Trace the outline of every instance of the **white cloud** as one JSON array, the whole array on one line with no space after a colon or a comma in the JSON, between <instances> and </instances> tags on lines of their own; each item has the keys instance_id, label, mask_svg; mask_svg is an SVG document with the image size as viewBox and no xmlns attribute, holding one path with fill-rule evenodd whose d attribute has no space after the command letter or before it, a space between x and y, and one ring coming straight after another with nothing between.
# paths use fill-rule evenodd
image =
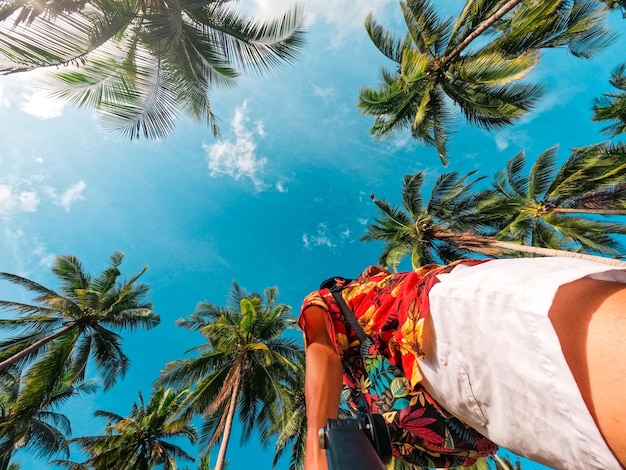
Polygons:
<instances>
[{"instance_id":1,"label":"white cloud","mask_svg":"<svg viewBox=\"0 0 626 470\"><path fill-rule=\"evenodd\" d=\"M83 192L86 188L86 183L81 180L76 183L64 191L60 193L54 188L50 187L46 187L44 188L47 194L55 204L64 208L68 213L72 205L76 202L85 199Z\"/></svg>"},{"instance_id":2,"label":"white cloud","mask_svg":"<svg viewBox=\"0 0 626 470\"><path fill-rule=\"evenodd\" d=\"M321 98L321 99L325 101L333 95L335 94L335 90L332 86L324 88L314 85L313 86L313 91L314 95Z\"/></svg>"},{"instance_id":3,"label":"white cloud","mask_svg":"<svg viewBox=\"0 0 626 470\"><path fill-rule=\"evenodd\" d=\"M343 36L350 30L362 28L364 19L369 12L377 13L388 5L394 5L398 2L390 0L309 0L305 2L300 2L305 8L312 22L322 21L335 27ZM293 7L294 0L253 0L246 11L255 17L264 19L280 17L286 11Z\"/></svg>"},{"instance_id":4,"label":"white cloud","mask_svg":"<svg viewBox=\"0 0 626 470\"><path fill-rule=\"evenodd\" d=\"M86 184L81 180L69 188L61 194L59 199L58 204L65 208L66 211L69 212L71 205L77 201L85 199L82 193L86 189Z\"/></svg>"},{"instance_id":5,"label":"white cloud","mask_svg":"<svg viewBox=\"0 0 626 470\"><path fill-rule=\"evenodd\" d=\"M64 104L60 101L52 99L45 95L45 93L41 91L34 91L29 94L23 93L22 97L24 101L20 106L21 110L27 113L43 119L49 119L61 116L63 112Z\"/></svg>"},{"instance_id":6,"label":"white cloud","mask_svg":"<svg viewBox=\"0 0 626 470\"><path fill-rule=\"evenodd\" d=\"M277 182L275 186L278 192L282 193L286 193L288 192L288 188L286 187L284 182Z\"/></svg>"},{"instance_id":7,"label":"white cloud","mask_svg":"<svg viewBox=\"0 0 626 470\"><path fill-rule=\"evenodd\" d=\"M257 190L262 190L267 186L260 177L267 162L267 158L258 158L256 154L257 145L254 137L264 138L265 134L262 122L258 121L255 125L255 131L248 130L247 125L250 121L247 115L247 104L245 101L242 106L236 109L235 114L231 122L232 129L234 134L230 140L221 141L211 145L202 144L207 154L208 167L212 177L227 175L238 181L241 177L247 177L253 182Z\"/></svg>"},{"instance_id":8,"label":"white cloud","mask_svg":"<svg viewBox=\"0 0 626 470\"><path fill-rule=\"evenodd\" d=\"M305 249L310 250L319 247L324 247L334 249L340 244L351 243L356 239L352 236L353 230L345 224L329 229L327 222L322 222L317 224L316 228L314 233L306 233L302 235L302 241Z\"/></svg>"},{"instance_id":9,"label":"white cloud","mask_svg":"<svg viewBox=\"0 0 626 470\"><path fill-rule=\"evenodd\" d=\"M10 105L10 102L8 98L5 94L3 85L4 84L0 83L0 107L7 107L7 109Z\"/></svg>"},{"instance_id":10,"label":"white cloud","mask_svg":"<svg viewBox=\"0 0 626 470\"><path fill-rule=\"evenodd\" d=\"M0 215L8 215L20 212L35 212L40 201L36 193L33 191L24 190L13 184L6 184L0 183Z\"/></svg>"},{"instance_id":11,"label":"white cloud","mask_svg":"<svg viewBox=\"0 0 626 470\"><path fill-rule=\"evenodd\" d=\"M326 246L325 247L333 248L336 247L336 244L332 242L327 233L328 229L326 223L318 223L315 234L305 234L301 237L304 244L305 249L311 250L314 247Z\"/></svg>"},{"instance_id":12,"label":"white cloud","mask_svg":"<svg viewBox=\"0 0 626 470\"><path fill-rule=\"evenodd\" d=\"M517 131L517 132L507 129L505 129L496 133L495 140L496 145L499 151L504 151L512 144L522 148L526 147L529 141L527 134L525 132Z\"/></svg>"},{"instance_id":13,"label":"white cloud","mask_svg":"<svg viewBox=\"0 0 626 470\"><path fill-rule=\"evenodd\" d=\"M0 242L2 243L4 256L3 261L6 270L25 277L32 277L33 273L40 272L42 267L48 270L53 264L56 255L49 252L45 244L35 235L26 234L22 229L16 227L12 224L5 224L0 232Z\"/></svg>"}]
</instances>

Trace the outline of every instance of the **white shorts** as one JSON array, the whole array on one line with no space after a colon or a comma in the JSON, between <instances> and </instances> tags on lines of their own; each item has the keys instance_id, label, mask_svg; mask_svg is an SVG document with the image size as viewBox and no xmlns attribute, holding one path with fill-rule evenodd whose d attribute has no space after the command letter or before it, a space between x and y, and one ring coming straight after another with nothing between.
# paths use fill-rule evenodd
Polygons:
<instances>
[{"instance_id":1,"label":"white shorts","mask_svg":"<svg viewBox=\"0 0 626 470\"><path fill-rule=\"evenodd\" d=\"M563 355L558 338L548 317L548 312L559 286L585 277L626 283L626 272L607 265L567 258L523 258L491 261L474 267L458 266L451 273L440 276L441 282L434 286L429 294L435 337L435 351L420 362L425 388L450 412L460 418L499 445L515 453L555 468L574 469L618 470L622 468L604 440L586 406Z\"/></svg>"}]
</instances>

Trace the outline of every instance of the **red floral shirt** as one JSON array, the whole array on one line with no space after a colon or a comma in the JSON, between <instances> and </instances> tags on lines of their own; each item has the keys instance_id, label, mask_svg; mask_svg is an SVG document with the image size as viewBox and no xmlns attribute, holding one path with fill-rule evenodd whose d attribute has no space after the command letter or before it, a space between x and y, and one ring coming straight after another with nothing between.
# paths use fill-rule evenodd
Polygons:
<instances>
[{"instance_id":1,"label":"red floral shirt","mask_svg":"<svg viewBox=\"0 0 626 470\"><path fill-rule=\"evenodd\" d=\"M361 277L344 288L341 293L367 335L377 334L380 339L381 353L397 367L401 368L413 387L422 380L417 359L423 359L424 354L422 348L425 317L429 314L429 291L438 281L437 275L449 271L460 263L473 265L482 263L487 260L464 260L446 266L430 265L419 268L416 272L394 273L382 273L367 277ZM337 353L342 357L351 348L358 347L359 341L355 334L348 328L328 288L310 293L304 300L301 312L311 306L319 307L330 314L331 324L331 336L334 340ZM306 326L302 315L299 324L306 336Z\"/></svg>"}]
</instances>

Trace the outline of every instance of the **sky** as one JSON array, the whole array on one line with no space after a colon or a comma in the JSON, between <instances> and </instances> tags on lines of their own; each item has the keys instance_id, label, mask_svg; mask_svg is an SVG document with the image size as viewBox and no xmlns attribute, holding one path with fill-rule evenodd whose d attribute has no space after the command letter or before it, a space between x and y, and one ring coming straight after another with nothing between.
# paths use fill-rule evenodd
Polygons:
<instances>
[{"instance_id":1,"label":"sky","mask_svg":"<svg viewBox=\"0 0 626 470\"><path fill-rule=\"evenodd\" d=\"M358 241L377 213L369 195L399 203L402 176L423 170L431 182L443 171L472 172L488 176L505 167L506 161L524 149L531 161L550 146L559 145L560 160L565 161L571 148L604 141L600 124L590 122L592 99L611 90L608 80L611 71L624 61L626 21L616 12L609 17L611 27L620 35L616 43L591 60L576 59L561 49L547 52L528 80L544 84L548 90L535 109L517 125L493 132L470 128L460 119L449 144L450 165L443 168L434 150L417 144L404 132L380 140L368 135L374 118L362 115L356 106L360 86L377 86L381 67L391 65L372 44L363 27L363 20L370 11L384 26L404 34L397 0L313 0L306 3L309 16L307 42L298 60L262 77L242 77L236 89L211 92L213 110L219 118L223 136L217 141L204 126L182 118L171 136L161 141L131 141L99 127L92 113L50 101L38 87L36 73L0 76L0 271L20 274L55 289L58 285L50 270L55 255L74 253L91 273L102 272L112 251L125 252L122 274L127 279L148 265L142 281L151 285L150 297L162 323L152 331L124 334L124 349L131 360L130 372L112 390L71 402L64 410L72 420L73 436L100 434L106 423L92 414L100 409L126 415L140 392L149 397L151 385L167 361L185 358L185 350L202 343L202 336L174 327L174 320L191 314L200 300L225 306L233 280L250 292L277 285L280 302L291 305L296 315L303 297L331 275L354 276L376 262L382 245ZM252 441L240 448L237 426L229 448L230 469L271 467L273 453ZM257 17L275 17L293 4L290 0L241 0L239 6ZM30 302L29 295L7 283L1 283L0 298ZM15 458L25 470L51 468L21 451ZM440 15L449 16L459 9L459 1L437 0ZM523 460L525 470L544 467ZM182 443L188 452L195 452L192 446ZM276 468L287 469L285 459Z\"/></svg>"}]
</instances>

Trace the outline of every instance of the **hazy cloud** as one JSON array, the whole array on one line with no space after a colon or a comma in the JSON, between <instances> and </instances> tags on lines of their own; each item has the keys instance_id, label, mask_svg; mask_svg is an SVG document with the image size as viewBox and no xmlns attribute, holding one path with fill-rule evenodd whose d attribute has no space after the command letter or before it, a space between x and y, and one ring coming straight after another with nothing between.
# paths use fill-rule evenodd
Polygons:
<instances>
[{"instance_id":1,"label":"hazy cloud","mask_svg":"<svg viewBox=\"0 0 626 470\"><path fill-rule=\"evenodd\" d=\"M17 228L12 224L5 224L0 232L0 240L7 258L3 260L5 267L14 273L26 277L31 277L33 273L39 272L42 267L48 269L53 265L55 255L49 252L45 244L35 235L25 233L21 228Z\"/></svg>"},{"instance_id":2,"label":"hazy cloud","mask_svg":"<svg viewBox=\"0 0 626 470\"><path fill-rule=\"evenodd\" d=\"M499 151L503 151L507 149L510 145L514 145L518 147L523 148L528 144L529 140L528 135L524 132L506 129L496 133L495 140L496 145Z\"/></svg>"},{"instance_id":3,"label":"hazy cloud","mask_svg":"<svg viewBox=\"0 0 626 470\"><path fill-rule=\"evenodd\" d=\"M356 219L355 227L352 228L346 224L341 224L333 228L329 228L326 222L318 223L313 233L306 233L302 235L302 239L303 245L306 250L311 250L320 247L324 247L333 249L341 245L354 242L357 238L353 234L362 232L362 219Z\"/></svg>"},{"instance_id":4,"label":"hazy cloud","mask_svg":"<svg viewBox=\"0 0 626 470\"><path fill-rule=\"evenodd\" d=\"M35 192L30 190L25 190L14 184L8 184L0 183L0 215L8 215L20 212L35 212L39 203L39 198Z\"/></svg>"},{"instance_id":5,"label":"hazy cloud","mask_svg":"<svg viewBox=\"0 0 626 470\"><path fill-rule=\"evenodd\" d=\"M18 213L36 212L41 201L44 200L49 200L69 211L72 205L79 200L84 200L83 192L87 185L82 180L71 186L67 190L61 191L49 186L41 186L41 182L47 178L41 175L37 175L28 179L22 179L12 176L6 177L0 180L0 215L5 216ZM42 187L41 190L34 189Z\"/></svg>"},{"instance_id":6,"label":"hazy cloud","mask_svg":"<svg viewBox=\"0 0 626 470\"><path fill-rule=\"evenodd\" d=\"M22 94L23 102L20 106L21 110L27 113L43 119L51 119L62 115L63 111L64 105L61 101L52 99L45 95L45 93L41 91L35 91L29 94L24 93Z\"/></svg>"},{"instance_id":7,"label":"hazy cloud","mask_svg":"<svg viewBox=\"0 0 626 470\"><path fill-rule=\"evenodd\" d=\"M75 202L86 199L83 195L86 185L84 181L81 180L64 191L60 193L53 188L47 187L46 189L54 203L64 208L68 213Z\"/></svg>"},{"instance_id":8,"label":"hazy cloud","mask_svg":"<svg viewBox=\"0 0 626 470\"><path fill-rule=\"evenodd\" d=\"M0 107L8 107L10 106L10 102L4 90L3 84L1 82L0 84Z\"/></svg>"},{"instance_id":9,"label":"hazy cloud","mask_svg":"<svg viewBox=\"0 0 626 470\"><path fill-rule=\"evenodd\" d=\"M263 190L266 186L260 176L266 165L268 159L257 157L256 152L257 145L255 139L256 137L263 138L265 134L262 122L258 121L252 125L254 130L249 130L250 120L247 115L247 104L245 101L242 106L236 109L231 123L233 134L231 138L211 145L202 144L207 154L208 167L212 177L227 175L238 181L241 177L248 177L254 184L257 190Z\"/></svg>"},{"instance_id":10,"label":"hazy cloud","mask_svg":"<svg viewBox=\"0 0 626 470\"><path fill-rule=\"evenodd\" d=\"M305 233L302 237L303 244L305 249L309 250L315 247L325 246L326 247L332 248L336 247L336 244L332 242L328 234L328 229L326 223L319 223L316 228L316 232L313 234L307 234Z\"/></svg>"},{"instance_id":11,"label":"hazy cloud","mask_svg":"<svg viewBox=\"0 0 626 470\"><path fill-rule=\"evenodd\" d=\"M314 95L321 98L321 99L325 101L333 95L334 95L335 91L334 87L331 86L324 88L314 85L313 86L313 91Z\"/></svg>"},{"instance_id":12,"label":"hazy cloud","mask_svg":"<svg viewBox=\"0 0 626 470\"><path fill-rule=\"evenodd\" d=\"M389 0L339 0L335 1L327 0L309 0L305 3L301 2L305 7L311 21L316 22L322 21L335 27L343 36L350 30L362 28L364 19L369 12L379 13L386 5L396 4L396 2ZM253 0L247 11L257 17L266 19L278 17L294 5L293 0Z\"/></svg>"}]
</instances>

